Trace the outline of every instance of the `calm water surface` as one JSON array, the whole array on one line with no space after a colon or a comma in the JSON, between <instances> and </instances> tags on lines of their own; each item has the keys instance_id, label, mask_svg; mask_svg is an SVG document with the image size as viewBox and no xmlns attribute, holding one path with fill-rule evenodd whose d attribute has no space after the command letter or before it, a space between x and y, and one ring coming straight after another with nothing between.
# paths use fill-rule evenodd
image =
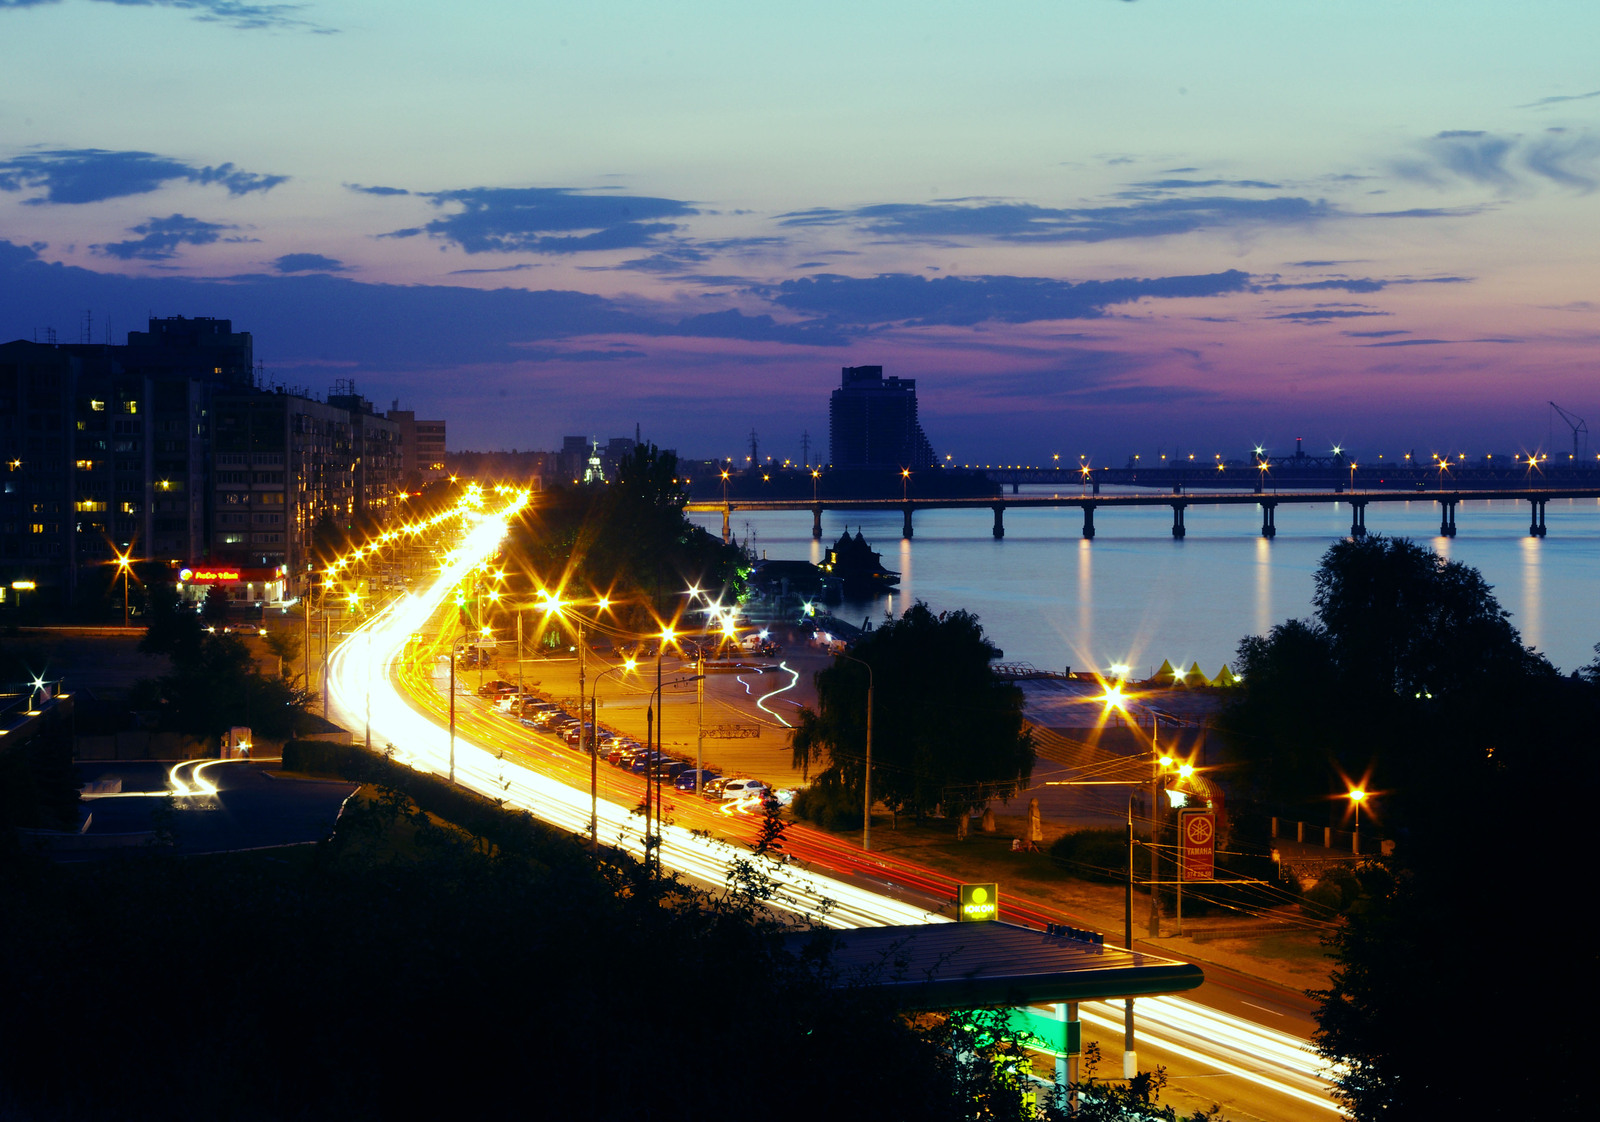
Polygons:
<instances>
[{"instance_id":1,"label":"calm water surface","mask_svg":"<svg viewBox=\"0 0 1600 1122\"><path fill-rule=\"evenodd\" d=\"M937 610L962 608L975 612L1008 661L1026 661L1042 668L1104 668L1121 661L1148 673L1166 659L1183 668L1196 661L1209 676L1232 660L1241 637L1264 632L1279 621L1311 615L1312 577L1326 548L1350 530L1350 507L1333 503L1278 506L1276 539L1261 539L1259 508L1190 506L1186 514L1187 539L1172 539L1170 508L1099 509L1094 542L1081 539L1082 516L1078 508L1006 510L1004 540L992 539L990 510L917 512L914 540L902 540L900 513L824 513L824 542L810 539L810 512L733 512L734 535L772 558L817 560L844 528L858 528L902 579L899 593L835 609L851 623L922 600ZM1590 661L1600 636L1600 500L1550 501L1545 539L1528 537L1529 505L1510 500L1459 505L1455 539L1438 536L1439 509L1433 501L1374 503L1367 507L1368 532L1408 537L1481 571L1526 641L1567 672ZM720 514L693 517L713 532L720 532ZM1023 493L1049 494L1050 488L1023 488Z\"/></svg>"}]
</instances>

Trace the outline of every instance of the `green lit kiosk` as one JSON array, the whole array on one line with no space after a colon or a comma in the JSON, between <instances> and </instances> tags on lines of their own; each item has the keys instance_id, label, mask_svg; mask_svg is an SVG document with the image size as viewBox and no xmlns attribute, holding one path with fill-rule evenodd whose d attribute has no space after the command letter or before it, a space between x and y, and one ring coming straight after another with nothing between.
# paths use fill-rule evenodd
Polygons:
<instances>
[{"instance_id":1,"label":"green lit kiosk","mask_svg":"<svg viewBox=\"0 0 1600 1122\"><path fill-rule=\"evenodd\" d=\"M865 986L885 994L903 1010L927 1011L989 1008L1010 1010L1012 1028L1031 1049L1055 1055L1055 1082L1063 1087L1076 1081L1081 1032L1076 1008L1080 1002L1160 996L1194 990L1204 982L1203 970L1193 964L1105 945L1103 935L1056 924L1041 930L999 921L997 885L961 885L958 911L963 922L874 927L830 931L831 957L840 986ZM794 934L789 940L796 949L812 936Z\"/></svg>"}]
</instances>

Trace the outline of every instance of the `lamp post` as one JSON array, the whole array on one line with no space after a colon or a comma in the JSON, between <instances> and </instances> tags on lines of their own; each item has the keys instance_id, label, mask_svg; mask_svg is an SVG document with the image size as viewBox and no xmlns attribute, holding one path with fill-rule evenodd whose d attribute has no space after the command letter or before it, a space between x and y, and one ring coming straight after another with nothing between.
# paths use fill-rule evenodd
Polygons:
<instances>
[{"instance_id":1,"label":"lamp post","mask_svg":"<svg viewBox=\"0 0 1600 1122\"><path fill-rule=\"evenodd\" d=\"M1360 807L1366 796L1365 790L1359 787L1350 790L1348 794L1355 816L1352 850L1353 855L1360 856L1360 840L1359 836L1360 820Z\"/></svg>"},{"instance_id":2,"label":"lamp post","mask_svg":"<svg viewBox=\"0 0 1600 1122\"><path fill-rule=\"evenodd\" d=\"M131 550L125 550L116 555L115 562L123 583L123 617L122 626L125 628L129 626L129 582L131 567Z\"/></svg>"},{"instance_id":3,"label":"lamp post","mask_svg":"<svg viewBox=\"0 0 1600 1122\"><path fill-rule=\"evenodd\" d=\"M591 752L591 850L598 855L598 752L596 744ZM603 671L596 676L591 694L592 699L597 698L598 686L601 679L610 674L620 672L632 672L636 666L636 661L629 657L623 663ZM597 715L597 701L594 706ZM580 712L580 731L582 722Z\"/></svg>"},{"instance_id":4,"label":"lamp post","mask_svg":"<svg viewBox=\"0 0 1600 1122\"><path fill-rule=\"evenodd\" d=\"M571 614L575 624L578 671L578 749L581 754L585 749L586 735L589 731L586 726L584 699L586 680L586 646L584 632L585 617L574 610ZM597 751L592 743L588 746L591 754L591 825L596 853L598 849L598 795ZM578 602L564 600L541 589L540 595L544 598L541 608L548 614L564 616L569 609L579 606ZM599 610L608 610L610 602L607 597L598 597L592 603ZM519 683L520 679L520 614L519 610ZM591 732L588 739L594 739Z\"/></svg>"},{"instance_id":5,"label":"lamp post","mask_svg":"<svg viewBox=\"0 0 1600 1122\"><path fill-rule=\"evenodd\" d=\"M902 498L903 502L908 501L908 492L909 480L911 473L908 469L901 469L902 487Z\"/></svg>"},{"instance_id":6,"label":"lamp post","mask_svg":"<svg viewBox=\"0 0 1600 1122\"><path fill-rule=\"evenodd\" d=\"M863 851L870 851L870 827L872 802L871 785L872 737L872 721L874 678L872 666L864 660L848 654L841 653L835 656L861 665L867 670L868 680L866 715L865 758L864 775L864 798Z\"/></svg>"},{"instance_id":7,"label":"lamp post","mask_svg":"<svg viewBox=\"0 0 1600 1122\"><path fill-rule=\"evenodd\" d=\"M463 634L455 639L451 645L449 665L450 669L449 680L449 741L448 782L455 784L456 713L456 664L457 652L461 644L469 639L471 635Z\"/></svg>"}]
</instances>

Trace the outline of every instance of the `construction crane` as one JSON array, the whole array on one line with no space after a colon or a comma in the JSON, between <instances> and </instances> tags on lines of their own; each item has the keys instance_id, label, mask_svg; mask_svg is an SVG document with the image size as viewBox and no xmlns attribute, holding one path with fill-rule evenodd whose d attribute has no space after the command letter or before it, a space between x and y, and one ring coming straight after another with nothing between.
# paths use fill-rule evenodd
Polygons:
<instances>
[{"instance_id":1,"label":"construction crane","mask_svg":"<svg viewBox=\"0 0 1600 1122\"><path fill-rule=\"evenodd\" d=\"M1586 423L1583 419L1571 414L1552 401L1550 406L1572 430L1573 442L1573 456L1574 460L1587 457L1587 443L1588 431ZM1580 449L1580 434L1582 439Z\"/></svg>"}]
</instances>

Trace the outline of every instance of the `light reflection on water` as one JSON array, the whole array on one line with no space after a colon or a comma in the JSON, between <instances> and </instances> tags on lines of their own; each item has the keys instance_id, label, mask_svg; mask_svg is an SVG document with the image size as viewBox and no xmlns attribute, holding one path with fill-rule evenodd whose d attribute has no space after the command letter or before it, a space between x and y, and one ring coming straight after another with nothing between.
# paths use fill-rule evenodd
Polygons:
<instances>
[{"instance_id":1,"label":"light reflection on water","mask_svg":"<svg viewBox=\"0 0 1600 1122\"><path fill-rule=\"evenodd\" d=\"M1171 538L1171 511L1164 506L1096 511L1096 540L1081 538L1082 514L1075 508L1006 510L1004 540L992 538L990 509L920 511L915 514L915 539L903 541L898 511L824 513L824 542L812 542L810 512L734 512L733 532L773 558L819 558L847 525L862 534L903 577L899 593L835 609L850 623L898 612L916 597L938 610L963 608L974 611L1009 661L1027 661L1043 668L1103 668L1120 661L1147 672L1168 658L1176 666L1198 662L1208 675L1233 658L1240 638L1311 612L1312 576L1327 545L1350 532L1350 507L1331 503L1278 507L1276 539L1261 539L1258 507L1188 507L1186 540ZM1567 672L1590 661L1600 636L1600 597L1594 596L1600 561L1600 499L1551 500L1547 508L1548 537L1530 538L1528 505L1511 499L1458 506L1456 539L1440 537L1438 505L1422 500L1368 505L1368 532L1408 537L1481 571L1525 639ZM719 534L721 515L695 515L696 521Z\"/></svg>"}]
</instances>

